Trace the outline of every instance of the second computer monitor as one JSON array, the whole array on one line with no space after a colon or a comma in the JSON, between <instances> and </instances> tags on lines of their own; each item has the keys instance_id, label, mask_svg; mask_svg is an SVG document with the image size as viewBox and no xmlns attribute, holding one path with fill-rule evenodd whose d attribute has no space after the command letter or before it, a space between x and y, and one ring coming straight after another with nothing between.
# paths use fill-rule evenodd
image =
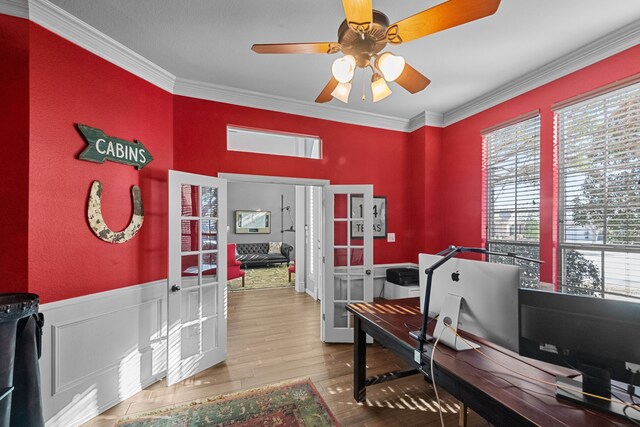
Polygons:
<instances>
[{"instance_id":1,"label":"second computer monitor","mask_svg":"<svg viewBox=\"0 0 640 427\"><path fill-rule=\"evenodd\" d=\"M429 311L431 316L439 314L446 294L458 295L463 298L458 327L463 330L514 351L518 351L518 289L520 285L520 269L516 266L452 258L436 269L433 274ZM423 310L426 287L426 277L425 270L443 257L420 253L419 258L421 296L420 301L421 310Z\"/></svg>"}]
</instances>

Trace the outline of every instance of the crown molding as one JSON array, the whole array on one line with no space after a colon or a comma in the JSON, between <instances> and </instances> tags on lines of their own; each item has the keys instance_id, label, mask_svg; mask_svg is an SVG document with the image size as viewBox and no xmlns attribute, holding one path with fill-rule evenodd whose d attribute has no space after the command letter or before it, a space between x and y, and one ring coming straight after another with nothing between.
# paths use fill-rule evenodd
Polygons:
<instances>
[{"instance_id":1,"label":"crown molding","mask_svg":"<svg viewBox=\"0 0 640 427\"><path fill-rule=\"evenodd\" d=\"M28 18L29 16L27 0L0 0L0 14L4 14L21 18Z\"/></svg>"},{"instance_id":2,"label":"crown molding","mask_svg":"<svg viewBox=\"0 0 640 427\"><path fill-rule=\"evenodd\" d=\"M83 48L168 92L172 93L175 80L175 76L108 36L85 23L47 0L28 0L28 16L30 20Z\"/></svg>"},{"instance_id":3,"label":"crown molding","mask_svg":"<svg viewBox=\"0 0 640 427\"><path fill-rule=\"evenodd\" d=\"M634 46L640 44L640 20L637 20L603 37L594 42L576 50L563 57L553 61L538 69L526 74L499 88L445 113L443 125L448 126L473 115L574 72Z\"/></svg>"},{"instance_id":4,"label":"crown molding","mask_svg":"<svg viewBox=\"0 0 640 427\"><path fill-rule=\"evenodd\" d=\"M409 122L408 132L413 132L425 126L440 127L444 127L444 115L439 113L435 113L427 111L418 114L410 119Z\"/></svg>"},{"instance_id":5,"label":"crown molding","mask_svg":"<svg viewBox=\"0 0 640 427\"><path fill-rule=\"evenodd\" d=\"M405 119L366 112L356 111L338 107L319 104L245 90L207 83L177 78L174 87L174 94L190 97L268 110L345 123L405 132L409 131L409 120Z\"/></svg>"}]
</instances>

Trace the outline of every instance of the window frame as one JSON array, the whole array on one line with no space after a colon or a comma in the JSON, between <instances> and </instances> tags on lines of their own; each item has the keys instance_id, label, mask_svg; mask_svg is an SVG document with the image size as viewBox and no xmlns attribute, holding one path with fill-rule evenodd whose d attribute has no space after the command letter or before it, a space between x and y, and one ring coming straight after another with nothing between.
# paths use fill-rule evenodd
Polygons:
<instances>
[{"instance_id":1,"label":"window frame","mask_svg":"<svg viewBox=\"0 0 640 427\"><path fill-rule=\"evenodd\" d=\"M566 114L572 113L577 116L580 109L600 103L605 106L599 110L593 107L594 113L584 112L585 117L591 114L587 125L594 126L597 119L601 119L606 126L612 115L610 108L612 102L619 102L615 105L626 102L634 102L634 92L636 97L640 94L640 79L636 77L593 92L588 97L584 95L570 102L564 102L553 107L555 143L557 147L558 181L558 204L557 221L558 245L557 258L558 268L557 273L558 287L564 292L590 295L605 298L623 298L638 301L640 293L636 296L617 292L607 289L608 271L615 261L607 259L607 255L623 255L640 257L640 241L634 244L608 243L608 218L607 211L625 204L610 205L608 195L610 180L607 174L609 161L603 160L602 170L605 175L603 180L597 182L603 185L603 203L590 205L592 210L602 210L603 214L600 244L596 227L595 237L590 243L567 239L569 227L575 225L567 220L567 193L569 188L567 175L575 172L567 167L567 154L564 147L570 142L563 140L565 133L563 126ZM574 286L567 283L568 279L566 254L573 249L597 269L601 289L582 286ZM616 153L615 149L626 146L610 144L611 136L598 137L597 141L607 144L603 149L603 159L609 159L611 152ZM593 258L599 260L599 267L583 254L590 252L595 254ZM634 120L635 126L640 126L640 112L636 113L638 118ZM631 140L630 144L637 144L640 151L640 138ZM585 173L592 171L597 172L599 168L585 169ZM624 167L622 171L633 171L632 167ZM626 276L629 264L628 260L624 266ZM630 288L631 281L627 280L625 287ZM629 124L625 123L622 129L629 129ZM594 139L595 132L586 133ZM625 92L629 92L630 97L624 98ZM612 128L606 127L608 135ZM640 111L639 102L636 111ZM596 152L597 148L589 152Z\"/></svg>"},{"instance_id":2,"label":"window frame","mask_svg":"<svg viewBox=\"0 0 640 427\"><path fill-rule=\"evenodd\" d=\"M540 223L541 219L540 198L541 185L540 174L540 148L541 144L540 127L541 117L539 111L535 111L481 132L483 148L483 222L484 242L486 250L506 253L513 252L529 257L540 258ZM492 219L496 216L495 203L492 199L492 185L498 181L492 178L492 167L500 163L492 163L492 145L509 145L509 137L513 136L518 132L524 132L524 136L517 137L513 142L523 141L534 136L535 145L524 150L504 151L498 155L510 156L514 163L514 177L513 214L515 218L514 224L508 224L509 229L514 228L513 239L495 239L495 232L496 226ZM533 186L537 188L537 196L525 196L525 200L530 197L537 203L537 209L524 209L520 207L518 192L523 182L531 179L532 174L525 175L524 179L519 180L517 162L521 153L533 156L534 162L527 164L533 168L536 178ZM488 255L488 261L519 265L523 272L521 286L526 287L537 287L540 279L540 269L539 264L498 255ZM518 238L519 230L525 230L526 222L518 222L518 214L524 213L530 218L531 213L535 216L537 211L537 237L533 240ZM492 140L498 132L511 131L504 140Z\"/></svg>"}]
</instances>

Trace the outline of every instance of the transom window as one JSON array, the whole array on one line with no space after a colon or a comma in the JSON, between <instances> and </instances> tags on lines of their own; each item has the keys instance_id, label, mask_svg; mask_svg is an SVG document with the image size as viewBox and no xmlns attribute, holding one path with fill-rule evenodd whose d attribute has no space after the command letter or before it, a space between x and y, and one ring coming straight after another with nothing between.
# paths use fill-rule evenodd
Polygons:
<instances>
[{"instance_id":1,"label":"transom window","mask_svg":"<svg viewBox=\"0 0 640 427\"><path fill-rule=\"evenodd\" d=\"M483 147L485 151L486 205L487 249L495 252L519 254L534 259L539 259L540 211L540 119L538 115L483 134ZM522 273L522 285L526 287L537 287L539 279L539 264L518 260L513 257L489 256L489 261L520 265Z\"/></svg>"},{"instance_id":2,"label":"transom window","mask_svg":"<svg viewBox=\"0 0 640 427\"><path fill-rule=\"evenodd\" d=\"M321 146L322 142L320 138L315 136L273 132L245 128L228 126L227 129L227 149L231 151L240 151L253 153L286 156L301 157L313 159L320 159L322 155Z\"/></svg>"},{"instance_id":3,"label":"transom window","mask_svg":"<svg viewBox=\"0 0 640 427\"><path fill-rule=\"evenodd\" d=\"M640 83L636 83L555 111L559 153L559 220L560 254L559 281L564 292L612 298L640 298Z\"/></svg>"}]
</instances>

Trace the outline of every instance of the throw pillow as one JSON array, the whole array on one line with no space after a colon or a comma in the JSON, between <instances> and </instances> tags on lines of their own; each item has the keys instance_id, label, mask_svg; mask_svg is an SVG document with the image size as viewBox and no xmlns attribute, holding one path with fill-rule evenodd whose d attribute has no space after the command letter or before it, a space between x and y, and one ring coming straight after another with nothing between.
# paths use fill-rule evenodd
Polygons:
<instances>
[{"instance_id":1,"label":"throw pillow","mask_svg":"<svg viewBox=\"0 0 640 427\"><path fill-rule=\"evenodd\" d=\"M281 242L269 242L269 252L267 253L274 254L280 254L281 252Z\"/></svg>"}]
</instances>

